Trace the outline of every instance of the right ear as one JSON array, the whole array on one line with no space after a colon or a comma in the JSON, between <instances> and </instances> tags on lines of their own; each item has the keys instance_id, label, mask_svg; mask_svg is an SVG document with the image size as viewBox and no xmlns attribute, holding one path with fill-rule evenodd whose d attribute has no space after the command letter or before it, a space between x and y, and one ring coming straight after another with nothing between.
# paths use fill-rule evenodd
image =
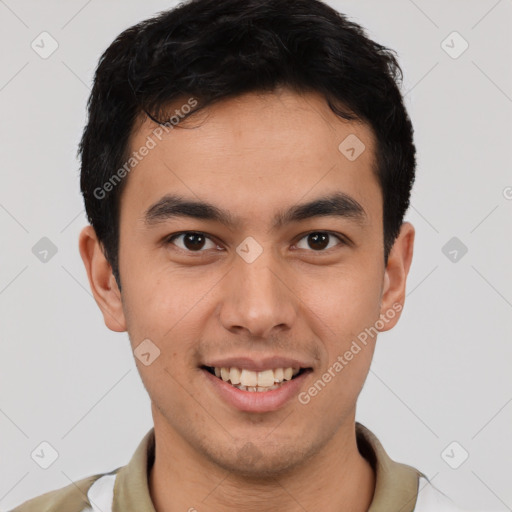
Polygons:
<instances>
[{"instance_id":1,"label":"right ear","mask_svg":"<svg viewBox=\"0 0 512 512\"><path fill-rule=\"evenodd\" d=\"M114 276L110 265L105 256L101 245L92 226L89 225L83 228L79 236L79 250L88 276L89 284L95 300L102 312L106 326L111 330L117 332L126 332L126 323L122 305L121 294Z\"/></svg>"}]
</instances>

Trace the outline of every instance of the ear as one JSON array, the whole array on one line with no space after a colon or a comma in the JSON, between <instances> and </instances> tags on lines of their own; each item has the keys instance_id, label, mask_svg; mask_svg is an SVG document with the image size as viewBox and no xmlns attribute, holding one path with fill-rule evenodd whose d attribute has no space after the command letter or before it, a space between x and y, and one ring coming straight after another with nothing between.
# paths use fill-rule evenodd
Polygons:
<instances>
[{"instance_id":1,"label":"ear","mask_svg":"<svg viewBox=\"0 0 512 512\"><path fill-rule=\"evenodd\" d=\"M410 267L412 261L415 230L412 224L406 222L402 224L400 232L389 254L387 265L385 270L381 304L380 317L385 326L378 330L382 332L388 330L395 326L399 319L405 302L406 284L407 277Z\"/></svg>"},{"instance_id":2,"label":"ear","mask_svg":"<svg viewBox=\"0 0 512 512\"><path fill-rule=\"evenodd\" d=\"M92 226L89 225L83 228L79 236L79 250L86 269L91 290L95 300L102 312L106 326L111 330L117 332L122 332L126 331L126 323L122 305L121 294L109 263L105 257L100 243Z\"/></svg>"}]
</instances>

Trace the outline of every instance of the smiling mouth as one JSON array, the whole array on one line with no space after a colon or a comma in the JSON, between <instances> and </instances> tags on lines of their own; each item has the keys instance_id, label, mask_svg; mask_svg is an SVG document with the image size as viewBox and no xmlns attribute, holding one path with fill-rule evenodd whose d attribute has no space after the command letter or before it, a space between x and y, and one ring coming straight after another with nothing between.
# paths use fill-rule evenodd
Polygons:
<instances>
[{"instance_id":1,"label":"smiling mouth","mask_svg":"<svg viewBox=\"0 0 512 512\"><path fill-rule=\"evenodd\" d=\"M226 368L216 368L204 365L200 367L207 371L219 379L242 391L257 392L265 392L280 388L288 382L296 378L305 373L312 371L312 368L282 368L270 369L258 372L236 367Z\"/></svg>"}]
</instances>

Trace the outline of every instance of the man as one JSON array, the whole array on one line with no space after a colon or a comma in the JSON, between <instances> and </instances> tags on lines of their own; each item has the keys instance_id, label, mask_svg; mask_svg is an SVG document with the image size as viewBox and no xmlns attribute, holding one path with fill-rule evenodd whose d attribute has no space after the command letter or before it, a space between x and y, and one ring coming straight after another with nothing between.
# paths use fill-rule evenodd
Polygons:
<instances>
[{"instance_id":1,"label":"man","mask_svg":"<svg viewBox=\"0 0 512 512\"><path fill-rule=\"evenodd\" d=\"M124 31L101 56L89 104L89 118L81 143L81 186L90 225L81 230L79 246L93 293L109 330L127 331L140 375L151 399L154 424L126 466L91 476L23 503L15 511L79 512L276 511L422 512L459 510L419 470L390 460L377 438L355 419L356 402L369 370L378 332L389 330L397 323L404 305L406 281L413 254L414 226L404 221L415 173L413 130L398 87L401 70L391 51L368 39L361 28L318 0L194 0Z\"/></svg>"}]
</instances>

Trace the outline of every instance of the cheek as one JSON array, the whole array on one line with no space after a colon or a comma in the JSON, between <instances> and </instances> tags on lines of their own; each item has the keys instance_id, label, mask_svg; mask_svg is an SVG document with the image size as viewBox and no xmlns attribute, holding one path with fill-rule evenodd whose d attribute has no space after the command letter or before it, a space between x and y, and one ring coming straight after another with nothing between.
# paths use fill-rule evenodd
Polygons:
<instances>
[{"instance_id":1,"label":"cheek","mask_svg":"<svg viewBox=\"0 0 512 512\"><path fill-rule=\"evenodd\" d=\"M219 277L212 273L208 274L204 272L165 271L153 272L146 267L143 278L137 279L136 274L129 275L124 291L125 297L125 315L127 319L127 327L133 351L143 340L150 339L160 352L158 363L175 375L178 381L188 378L185 374L196 368L190 366L196 359L197 346L206 328L206 324L212 313L212 296ZM151 374L144 365L139 365L140 373L151 378Z\"/></svg>"},{"instance_id":2,"label":"cheek","mask_svg":"<svg viewBox=\"0 0 512 512\"><path fill-rule=\"evenodd\" d=\"M129 267L131 270L124 280L123 291L127 297L126 302L127 309L132 318L132 327L140 332L143 330L159 339L165 336L185 315L189 314L207 293L212 279L204 275L200 278L194 277L192 273L187 273L177 270L172 271L170 266L150 266L148 257L145 264L141 262L135 262Z\"/></svg>"},{"instance_id":3,"label":"cheek","mask_svg":"<svg viewBox=\"0 0 512 512\"><path fill-rule=\"evenodd\" d=\"M356 335L362 330L375 322L379 317L381 293L381 276L378 268L360 265L352 265L331 273L323 279L321 286L316 285L310 287L304 300L325 320L325 324L344 339L349 335Z\"/></svg>"},{"instance_id":4,"label":"cheek","mask_svg":"<svg viewBox=\"0 0 512 512\"><path fill-rule=\"evenodd\" d=\"M324 282L324 286L309 294L305 301L320 321L319 334L322 340L327 357L325 368L326 374L320 379L333 383L328 386L336 392L341 404L349 402L359 393L370 367L376 340L375 324L379 318L380 308L380 292L379 269L368 266L367 270L358 268L345 269Z\"/></svg>"}]
</instances>

